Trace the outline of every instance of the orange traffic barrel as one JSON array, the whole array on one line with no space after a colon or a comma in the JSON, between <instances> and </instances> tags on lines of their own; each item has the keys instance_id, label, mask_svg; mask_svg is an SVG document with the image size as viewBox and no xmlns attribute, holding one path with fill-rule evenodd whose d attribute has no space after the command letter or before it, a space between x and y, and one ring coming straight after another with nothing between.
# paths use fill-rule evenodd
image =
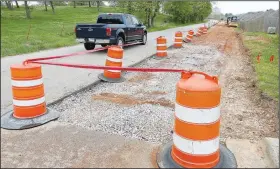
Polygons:
<instances>
[{"instance_id":1,"label":"orange traffic barrel","mask_svg":"<svg viewBox=\"0 0 280 169\"><path fill-rule=\"evenodd\" d=\"M181 78L176 86L175 118L173 137L173 141L162 147L157 157L157 162L160 168L233 168L237 168L235 157L225 146L219 144L220 116L220 107L221 89L218 83L217 77L213 76L213 77L201 72L182 72Z\"/></svg>"},{"instance_id":2,"label":"orange traffic barrel","mask_svg":"<svg viewBox=\"0 0 280 169\"><path fill-rule=\"evenodd\" d=\"M198 31L201 36L203 33L203 27L200 27Z\"/></svg>"},{"instance_id":3,"label":"orange traffic barrel","mask_svg":"<svg viewBox=\"0 0 280 169\"><path fill-rule=\"evenodd\" d=\"M107 57L105 64L105 66L120 67L122 67L123 49L121 47L117 47L113 46L108 48ZM115 83L119 82L123 82L125 80L121 75L121 70L113 70L107 69L109 70L104 70L104 73L98 75L99 79L103 80L103 81Z\"/></svg>"},{"instance_id":4,"label":"orange traffic barrel","mask_svg":"<svg viewBox=\"0 0 280 169\"><path fill-rule=\"evenodd\" d=\"M197 37L201 36L202 32L201 28L199 28L196 34Z\"/></svg>"},{"instance_id":5,"label":"orange traffic barrel","mask_svg":"<svg viewBox=\"0 0 280 169\"><path fill-rule=\"evenodd\" d=\"M175 37L174 46L176 48L181 48L182 46L183 40L183 36L182 32L179 31L175 33Z\"/></svg>"},{"instance_id":6,"label":"orange traffic barrel","mask_svg":"<svg viewBox=\"0 0 280 169\"><path fill-rule=\"evenodd\" d=\"M203 34L207 34L207 30L208 30L206 26L204 27L203 28Z\"/></svg>"},{"instance_id":7,"label":"orange traffic barrel","mask_svg":"<svg viewBox=\"0 0 280 169\"><path fill-rule=\"evenodd\" d=\"M189 31L188 32L186 39L187 42L191 42L193 38L194 32L191 30Z\"/></svg>"},{"instance_id":8,"label":"orange traffic barrel","mask_svg":"<svg viewBox=\"0 0 280 169\"><path fill-rule=\"evenodd\" d=\"M10 66L11 74L11 80L13 99L13 112L7 113L11 115L8 117L4 117L4 126L1 125L1 127L9 129L15 129L30 128L28 127L39 125L51 120L58 118L57 112L51 111L46 107L43 79L42 78L41 65L37 64L19 64ZM1 118L2 123L3 118Z\"/></svg>"},{"instance_id":9,"label":"orange traffic barrel","mask_svg":"<svg viewBox=\"0 0 280 169\"><path fill-rule=\"evenodd\" d=\"M159 36L161 37L159 37L156 39L157 43L157 48L156 57L154 58L159 58L159 59L163 58L167 56L167 44L166 46L167 41L165 37Z\"/></svg>"}]
</instances>

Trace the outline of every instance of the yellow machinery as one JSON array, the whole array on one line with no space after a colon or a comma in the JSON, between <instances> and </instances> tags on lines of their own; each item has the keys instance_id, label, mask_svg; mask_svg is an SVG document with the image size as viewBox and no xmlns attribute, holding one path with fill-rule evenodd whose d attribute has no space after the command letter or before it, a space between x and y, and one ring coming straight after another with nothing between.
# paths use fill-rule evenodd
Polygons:
<instances>
[{"instance_id":1,"label":"yellow machinery","mask_svg":"<svg viewBox=\"0 0 280 169\"><path fill-rule=\"evenodd\" d=\"M230 16L232 17L228 17L227 20L227 26L230 27L238 27L237 18L237 16Z\"/></svg>"}]
</instances>

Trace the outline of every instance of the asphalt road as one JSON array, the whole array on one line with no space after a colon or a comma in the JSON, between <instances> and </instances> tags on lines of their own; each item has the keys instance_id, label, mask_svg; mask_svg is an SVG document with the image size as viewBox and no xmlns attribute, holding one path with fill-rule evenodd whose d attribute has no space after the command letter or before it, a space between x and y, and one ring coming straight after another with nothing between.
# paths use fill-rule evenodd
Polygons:
<instances>
[{"instance_id":1,"label":"asphalt road","mask_svg":"<svg viewBox=\"0 0 280 169\"><path fill-rule=\"evenodd\" d=\"M98 74L104 72L100 70L84 69L80 69L47 65L43 65L42 68L45 91L45 95L47 103L53 102L93 83L98 79ZM83 44L79 44L74 46L60 48L41 51L39 52L7 57L1 59L1 115L10 110L12 110L12 94L10 74L10 65L14 64L18 64L27 59L41 57L53 56L85 51ZM196 24L183 27L179 27L156 32L148 33L147 45L137 45L124 48L123 66L129 66L142 60L156 53L156 38L160 36L165 36L167 39L167 46L172 46L174 39L175 31L184 31L184 38L186 35L186 31L191 30L197 31L198 27L203 26L203 24ZM75 63L99 65L104 65L107 56L105 50L97 52L60 59L52 60L52 62L65 63Z\"/></svg>"}]
</instances>

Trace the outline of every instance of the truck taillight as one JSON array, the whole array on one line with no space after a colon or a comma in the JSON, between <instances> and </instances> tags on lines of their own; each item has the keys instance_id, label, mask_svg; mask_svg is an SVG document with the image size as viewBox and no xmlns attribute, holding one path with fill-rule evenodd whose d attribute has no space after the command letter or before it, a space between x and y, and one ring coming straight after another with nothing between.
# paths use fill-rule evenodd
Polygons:
<instances>
[{"instance_id":1,"label":"truck taillight","mask_svg":"<svg viewBox=\"0 0 280 169\"><path fill-rule=\"evenodd\" d=\"M77 31L77 27L75 27L74 30L75 34Z\"/></svg>"},{"instance_id":2,"label":"truck taillight","mask_svg":"<svg viewBox=\"0 0 280 169\"><path fill-rule=\"evenodd\" d=\"M106 28L106 34L107 36L111 36L111 28Z\"/></svg>"}]
</instances>

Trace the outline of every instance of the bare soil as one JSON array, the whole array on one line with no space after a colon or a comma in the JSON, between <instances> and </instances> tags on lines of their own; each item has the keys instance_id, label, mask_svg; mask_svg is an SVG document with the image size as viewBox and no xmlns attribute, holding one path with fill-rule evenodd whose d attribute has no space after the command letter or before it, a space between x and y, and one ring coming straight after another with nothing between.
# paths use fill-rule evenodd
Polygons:
<instances>
[{"instance_id":1,"label":"bare soil","mask_svg":"<svg viewBox=\"0 0 280 169\"><path fill-rule=\"evenodd\" d=\"M256 74L249 55L247 53L247 49L243 45L242 39L241 35L237 33L234 28L227 27L222 23L220 23L213 28L209 30L207 35L202 35L205 37L194 38L193 44L207 45L214 46L224 54L223 62L220 78L220 83L222 87L222 102L221 107L222 119L221 132L225 138L231 137L236 138L253 139L265 137L278 137L279 128L277 111L278 113L278 102L268 97L263 96L257 87Z\"/></svg>"},{"instance_id":2,"label":"bare soil","mask_svg":"<svg viewBox=\"0 0 280 169\"><path fill-rule=\"evenodd\" d=\"M175 105L172 101L161 98L157 100L153 100L148 98L140 98L134 97L130 95L119 94L111 93L100 93L99 95L95 95L92 97L94 100L98 100L107 101L128 106L138 105L143 104L147 104L158 105L166 107L174 108L175 106ZM155 91L154 92L150 92L150 94L159 95L160 95L165 92ZM147 94L146 96L148 96Z\"/></svg>"}]
</instances>

